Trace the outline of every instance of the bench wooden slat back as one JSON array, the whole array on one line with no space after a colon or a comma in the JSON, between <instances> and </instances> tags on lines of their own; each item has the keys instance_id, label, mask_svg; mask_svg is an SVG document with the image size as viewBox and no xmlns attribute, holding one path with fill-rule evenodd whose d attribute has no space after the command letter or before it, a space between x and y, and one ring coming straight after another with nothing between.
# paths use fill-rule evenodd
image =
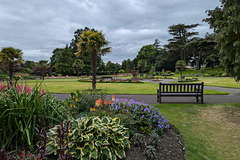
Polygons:
<instances>
[{"instance_id":1,"label":"bench wooden slat back","mask_svg":"<svg viewBox=\"0 0 240 160\"><path fill-rule=\"evenodd\" d=\"M166 83L162 84L164 83L159 83L159 88L161 93L202 93L203 91L203 82L201 83L192 83L188 84L184 83L180 84L178 83L174 84L172 83L168 84Z\"/></svg>"}]
</instances>

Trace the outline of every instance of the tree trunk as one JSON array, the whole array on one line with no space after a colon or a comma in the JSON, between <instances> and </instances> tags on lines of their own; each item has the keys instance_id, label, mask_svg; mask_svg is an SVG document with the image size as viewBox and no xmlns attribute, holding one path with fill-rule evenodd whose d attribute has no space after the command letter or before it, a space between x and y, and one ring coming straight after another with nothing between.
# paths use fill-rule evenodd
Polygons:
<instances>
[{"instance_id":1,"label":"tree trunk","mask_svg":"<svg viewBox=\"0 0 240 160\"><path fill-rule=\"evenodd\" d=\"M142 63L142 76L143 78L144 69L144 65Z\"/></svg>"},{"instance_id":2,"label":"tree trunk","mask_svg":"<svg viewBox=\"0 0 240 160\"><path fill-rule=\"evenodd\" d=\"M77 74L79 80L79 67L77 67Z\"/></svg>"},{"instance_id":3,"label":"tree trunk","mask_svg":"<svg viewBox=\"0 0 240 160\"><path fill-rule=\"evenodd\" d=\"M9 76L10 80L12 80L13 74L13 70L14 66L12 62L9 62Z\"/></svg>"},{"instance_id":4,"label":"tree trunk","mask_svg":"<svg viewBox=\"0 0 240 160\"><path fill-rule=\"evenodd\" d=\"M180 69L181 79L182 82L183 78L182 75L183 67L181 65Z\"/></svg>"},{"instance_id":5,"label":"tree trunk","mask_svg":"<svg viewBox=\"0 0 240 160\"><path fill-rule=\"evenodd\" d=\"M44 80L45 70L43 67L42 72L42 80Z\"/></svg>"},{"instance_id":6,"label":"tree trunk","mask_svg":"<svg viewBox=\"0 0 240 160\"><path fill-rule=\"evenodd\" d=\"M92 89L95 90L96 90L96 54L93 50L91 54L92 58Z\"/></svg>"}]
</instances>

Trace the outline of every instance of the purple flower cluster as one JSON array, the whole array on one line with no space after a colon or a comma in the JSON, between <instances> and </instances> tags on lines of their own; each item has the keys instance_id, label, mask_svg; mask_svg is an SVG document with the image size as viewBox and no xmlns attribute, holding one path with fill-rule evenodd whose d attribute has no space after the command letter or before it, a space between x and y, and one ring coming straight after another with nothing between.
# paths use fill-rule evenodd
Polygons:
<instances>
[{"instance_id":1,"label":"purple flower cluster","mask_svg":"<svg viewBox=\"0 0 240 160\"><path fill-rule=\"evenodd\" d=\"M125 109L129 108L130 113L138 116L145 121L145 120L150 122L156 132L161 131L165 128L168 128L169 126L168 120L162 115L158 108L155 107L144 103L143 101L141 102L135 101L132 99L130 100L122 98L120 99L117 98L110 108L110 110L117 111L124 108ZM127 109L126 111L128 111Z\"/></svg>"}]
</instances>

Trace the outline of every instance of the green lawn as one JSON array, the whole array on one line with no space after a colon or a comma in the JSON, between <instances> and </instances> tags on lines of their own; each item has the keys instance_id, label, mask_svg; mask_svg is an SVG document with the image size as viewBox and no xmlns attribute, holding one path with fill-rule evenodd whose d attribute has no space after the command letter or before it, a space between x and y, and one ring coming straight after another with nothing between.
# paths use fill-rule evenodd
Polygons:
<instances>
[{"instance_id":1,"label":"green lawn","mask_svg":"<svg viewBox=\"0 0 240 160\"><path fill-rule=\"evenodd\" d=\"M199 78L199 80L204 82L204 85L213 86L223 87L234 88L240 88L240 83L235 81L233 78L216 78L212 77L214 78Z\"/></svg>"},{"instance_id":2,"label":"green lawn","mask_svg":"<svg viewBox=\"0 0 240 160\"><path fill-rule=\"evenodd\" d=\"M164 116L169 119L170 123L171 123L179 129L182 134L184 138L186 151L187 160L239 160L240 156L239 147L240 149L240 104L231 104L209 105L196 105L190 104L186 105L170 104L159 104L154 107L158 107Z\"/></svg>"},{"instance_id":3,"label":"green lawn","mask_svg":"<svg viewBox=\"0 0 240 160\"><path fill-rule=\"evenodd\" d=\"M102 91L108 94L148 94L152 95L156 94L156 89L157 91L158 84L148 83L97 83L97 89L102 89ZM78 82L77 79L45 79L43 83L43 84L48 91L52 93L69 93L77 91L75 90L77 89L82 90L86 90L91 89L93 83L89 82ZM204 94L229 94L226 92L208 90L204 90ZM32 80L30 81L26 81L27 84L28 82L30 86L34 86L37 82L42 82L40 81ZM25 81L21 82L25 84Z\"/></svg>"}]
</instances>

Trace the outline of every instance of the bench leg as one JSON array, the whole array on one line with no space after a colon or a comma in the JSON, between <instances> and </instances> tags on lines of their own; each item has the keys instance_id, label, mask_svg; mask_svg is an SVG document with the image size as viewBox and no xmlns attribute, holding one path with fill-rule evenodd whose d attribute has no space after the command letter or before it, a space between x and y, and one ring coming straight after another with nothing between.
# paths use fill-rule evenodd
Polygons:
<instances>
[{"instance_id":1,"label":"bench leg","mask_svg":"<svg viewBox=\"0 0 240 160\"><path fill-rule=\"evenodd\" d=\"M201 95L201 103L203 104L204 103L203 100L203 95Z\"/></svg>"},{"instance_id":2,"label":"bench leg","mask_svg":"<svg viewBox=\"0 0 240 160\"><path fill-rule=\"evenodd\" d=\"M196 96L196 100L199 104L199 98L200 97Z\"/></svg>"}]
</instances>

